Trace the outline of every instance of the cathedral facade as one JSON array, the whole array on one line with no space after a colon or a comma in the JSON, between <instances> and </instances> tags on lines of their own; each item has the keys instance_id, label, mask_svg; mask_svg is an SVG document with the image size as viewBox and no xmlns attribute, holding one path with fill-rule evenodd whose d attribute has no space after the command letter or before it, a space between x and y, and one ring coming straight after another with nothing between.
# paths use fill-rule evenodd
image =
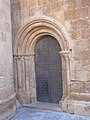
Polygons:
<instances>
[{"instance_id":1,"label":"cathedral facade","mask_svg":"<svg viewBox=\"0 0 90 120\"><path fill-rule=\"evenodd\" d=\"M0 0L0 60L0 116L0 120L8 119L14 115L16 110L16 98L20 104L24 105L25 104L29 104L33 103L37 101L43 102L54 103L59 104L62 111L74 114L85 115L90 115L90 55L90 0L33 0L35 1L29 0Z\"/></svg>"}]
</instances>

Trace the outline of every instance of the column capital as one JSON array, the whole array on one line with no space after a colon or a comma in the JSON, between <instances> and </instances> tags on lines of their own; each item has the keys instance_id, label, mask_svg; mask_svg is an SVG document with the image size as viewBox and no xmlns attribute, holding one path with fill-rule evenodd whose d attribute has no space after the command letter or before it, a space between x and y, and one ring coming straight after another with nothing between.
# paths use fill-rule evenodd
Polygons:
<instances>
[{"instance_id":1,"label":"column capital","mask_svg":"<svg viewBox=\"0 0 90 120\"><path fill-rule=\"evenodd\" d=\"M70 50L67 50L63 51L59 51L60 54L68 54L72 51Z\"/></svg>"},{"instance_id":2,"label":"column capital","mask_svg":"<svg viewBox=\"0 0 90 120\"><path fill-rule=\"evenodd\" d=\"M64 51L59 51L60 55L66 59L69 60L71 60L71 58L70 54L72 50L66 50Z\"/></svg>"},{"instance_id":3,"label":"column capital","mask_svg":"<svg viewBox=\"0 0 90 120\"><path fill-rule=\"evenodd\" d=\"M30 53L28 54L14 54L13 57L17 59L18 58L27 57L34 56L36 54L34 53Z\"/></svg>"}]
</instances>

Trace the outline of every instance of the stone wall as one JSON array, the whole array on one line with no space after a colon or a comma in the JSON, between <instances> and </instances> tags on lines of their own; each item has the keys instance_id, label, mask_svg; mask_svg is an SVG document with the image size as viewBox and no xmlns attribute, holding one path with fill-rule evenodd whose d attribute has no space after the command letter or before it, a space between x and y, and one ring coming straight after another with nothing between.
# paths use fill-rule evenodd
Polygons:
<instances>
[{"instance_id":1,"label":"stone wall","mask_svg":"<svg viewBox=\"0 0 90 120\"><path fill-rule=\"evenodd\" d=\"M13 65L12 54L12 39L11 34L12 36L11 27L11 17L10 4L10 0L0 0L0 120L6 120L4 119L8 120L10 116L12 116L14 114L15 110L15 96L14 87L13 74L13 70L12 63Z\"/></svg>"},{"instance_id":2,"label":"stone wall","mask_svg":"<svg viewBox=\"0 0 90 120\"><path fill-rule=\"evenodd\" d=\"M90 99L90 57L89 52L90 54L90 0L33 0L35 1L29 0L11 0L12 10L12 20L13 36L13 40L15 45L15 39L17 35L20 28L24 26L27 22L29 22L31 18L40 16L49 17L56 20L57 21L61 24L62 24L65 30L69 36L73 45L72 49L71 62L70 77L70 81L68 85L69 92L68 97L71 99L81 101L82 101L85 106L85 104L83 101L87 101L87 103ZM64 106L63 105L63 110L68 111L70 112L68 107L68 103L70 107L70 104L71 103L65 101L66 103L66 107ZM73 101L71 104L73 105L74 103ZM74 107L72 108L76 110L76 108ZM76 105L77 102L75 102L75 105ZM74 111L73 109L73 113L75 113Z\"/></svg>"}]
</instances>

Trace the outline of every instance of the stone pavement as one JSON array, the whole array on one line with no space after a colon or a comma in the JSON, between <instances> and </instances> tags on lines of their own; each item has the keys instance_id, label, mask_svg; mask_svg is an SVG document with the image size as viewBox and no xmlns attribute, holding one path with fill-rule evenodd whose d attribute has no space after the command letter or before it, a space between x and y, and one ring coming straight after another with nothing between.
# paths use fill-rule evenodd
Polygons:
<instances>
[{"instance_id":1,"label":"stone pavement","mask_svg":"<svg viewBox=\"0 0 90 120\"><path fill-rule=\"evenodd\" d=\"M61 112L57 112L46 110L39 109L27 107L21 107L17 109L17 112L15 116L13 116L15 117L10 120L90 120L90 117L88 116L82 116L74 115L66 113Z\"/></svg>"}]
</instances>

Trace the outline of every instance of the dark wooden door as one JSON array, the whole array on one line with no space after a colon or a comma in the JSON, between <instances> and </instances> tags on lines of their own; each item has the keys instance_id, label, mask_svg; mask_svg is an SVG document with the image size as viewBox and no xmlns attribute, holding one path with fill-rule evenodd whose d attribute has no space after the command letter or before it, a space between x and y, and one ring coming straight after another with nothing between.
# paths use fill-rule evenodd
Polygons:
<instances>
[{"instance_id":1,"label":"dark wooden door","mask_svg":"<svg viewBox=\"0 0 90 120\"><path fill-rule=\"evenodd\" d=\"M35 50L35 65L36 79L37 95L37 100L42 102L59 103L59 102L62 97L62 93L63 95L62 90L63 92L62 87L62 73L61 58L59 52L61 50L59 45L56 39L50 36L45 36L43 37L37 42Z\"/></svg>"}]
</instances>

